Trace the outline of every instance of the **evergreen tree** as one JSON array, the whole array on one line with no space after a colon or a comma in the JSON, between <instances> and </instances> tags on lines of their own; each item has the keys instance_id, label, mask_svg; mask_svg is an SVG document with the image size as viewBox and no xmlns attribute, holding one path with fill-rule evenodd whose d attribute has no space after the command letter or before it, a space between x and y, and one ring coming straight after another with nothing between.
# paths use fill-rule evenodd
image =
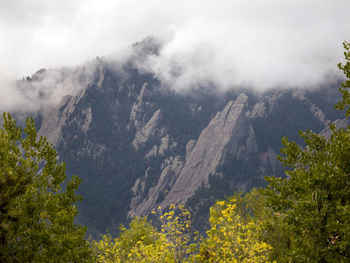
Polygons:
<instances>
[{"instance_id":1,"label":"evergreen tree","mask_svg":"<svg viewBox=\"0 0 350 263\"><path fill-rule=\"evenodd\" d=\"M269 183L268 188L265 192L267 196L269 206L273 209L275 216L281 219L284 225L283 231L285 239L284 250L277 253L279 261L284 262L350 262L350 127L337 130L334 125L330 125L331 136L328 140L322 136L309 131L300 133L307 147L302 148L294 142L290 142L287 138L283 138L282 142L284 146L281 150L282 155L279 159L287 169L285 179L275 177L267 178ZM346 117L350 115L350 96L349 92L350 84L350 59L349 44L344 42L346 63L337 65L343 70L347 79L340 89L343 97L337 107L341 109L346 109Z\"/></svg>"},{"instance_id":2,"label":"evergreen tree","mask_svg":"<svg viewBox=\"0 0 350 263\"><path fill-rule=\"evenodd\" d=\"M85 238L85 228L75 225L73 221L78 212L76 205L80 198L74 193L81 180L77 177L73 177L66 185L65 190L62 190L61 185L65 179L65 164L57 162L57 153L44 137L37 138L37 133L32 119L27 119L26 126L24 130L16 126L15 120L8 113L3 115L4 121L3 127L0 131L0 262L88 262L91 256L89 245Z\"/></svg>"}]
</instances>

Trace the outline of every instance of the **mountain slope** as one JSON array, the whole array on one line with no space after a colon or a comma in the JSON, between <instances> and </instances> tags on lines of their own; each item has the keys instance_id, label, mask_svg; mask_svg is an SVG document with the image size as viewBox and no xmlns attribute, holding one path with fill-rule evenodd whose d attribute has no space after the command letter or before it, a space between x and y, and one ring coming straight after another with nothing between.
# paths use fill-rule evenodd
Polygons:
<instances>
[{"instance_id":1,"label":"mountain slope","mask_svg":"<svg viewBox=\"0 0 350 263\"><path fill-rule=\"evenodd\" d=\"M99 58L65 74L59 82L76 87L76 91L62 98L61 103L44 105L36 118L40 134L48 137L58 150L61 160L67 163L68 175L77 174L83 179L78 192L84 197L80 207L79 222L88 225L90 233L103 232L107 227L113 231L117 225L133 215L146 216L157 207L180 203L188 205L194 213L198 223L207 214L209 206L217 199L229 195L238 190L246 190L253 186L263 185L263 176L273 174L282 175L283 171L276 158L281 146L280 139L282 135L298 141L298 130L310 128L319 133L330 122L342 116L331 107L337 101L336 88L329 86L314 90L274 90L258 95L248 90L235 90L227 92L219 92L205 87L183 93L176 92L164 86L155 76L138 70L134 65L133 60L140 59L149 52L156 54L157 48L150 48L151 43L140 43L135 46L135 56L116 66L116 62L109 58ZM26 80L26 85L35 87L36 83L44 83L45 75L44 70L40 79Z\"/></svg>"}]
</instances>

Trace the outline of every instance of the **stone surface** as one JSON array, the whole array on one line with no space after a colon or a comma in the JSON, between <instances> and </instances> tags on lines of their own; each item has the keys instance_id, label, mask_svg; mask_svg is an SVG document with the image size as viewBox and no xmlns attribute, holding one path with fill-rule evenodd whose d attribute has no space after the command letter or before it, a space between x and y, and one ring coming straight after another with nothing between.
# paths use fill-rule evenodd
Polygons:
<instances>
[{"instance_id":1,"label":"stone surface","mask_svg":"<svg viewBox=\"0 0 350 263\"><path fill-rule=\"evenodd\" d=\"M170 164L163 169L159 178L157 185L149 189L148 194L141 202L140 197L136 194L132 201L130 206L130 210L128 214L130 216L144 216L148 215L151 211L156 209L157 205L159 202L159 197L167 195L168 189L172 187L183 167L183 162L181 156L177 156L172 159Z\"/></svg>"},{"instance_id":2,"label":"stone surface","mask_svg":"<svg viewBox=\"0 0 350 263\"><path fill-rule=\"evenodd\" d=\"M132 143L133 147L137 150L147 142L151 138L156 136L156 134L159 130L159 126L162 116L161 110L159 108L152 116L151 118L139 132L138 130Z\"/></svg>"},{"instance_id":3,"label":"stone surface","mask_svg":"<svg viewBox=\"0 0 350 263\"><path fill-rule=\"evenodd\" d=\"M249 134L248 139L252 140L253 132L245 116L245 110L248 98L244 93L238 96L235 102L231 101L228 103L222 112L218 112L205 129L201 133L196 144L186 159L185 165L182 171L171 190L163 202L163 206L174 204L185 203L203 183L207 185L209 175L215 174L217 169L222 165L227 154L230 153L237 156L243 154L244 149L240 148L248 130ZM249 146L248 151L255 150L254 146Z\"/></svg>"}]
</instances>

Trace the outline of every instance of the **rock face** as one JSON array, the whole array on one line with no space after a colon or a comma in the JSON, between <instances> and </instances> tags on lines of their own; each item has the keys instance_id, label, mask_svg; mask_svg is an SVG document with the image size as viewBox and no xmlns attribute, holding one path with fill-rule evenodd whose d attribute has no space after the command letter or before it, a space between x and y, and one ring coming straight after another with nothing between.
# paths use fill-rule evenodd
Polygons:
<instances>
[{"instance_id":1,"label":"rock face","mask_svg":"<svg viewBox=\"0 0 350 263\"><path fill-rule=\"evenodd\" d=\"M227 104L223 111L216 114L216 117L211 120L209 124L201 133L196 144L193 149L186 158L186 163L179 177L164 201L162 206L166 206L173 204L185 203L196 191L202 184L208 186L208 181L209 175L214 175L219 167L223 165L226 156L229 152L238 158L246 155L252 151L257 151L256 146L254 132L251 126L245 116L245 110L247 106L247 101L248 97L244 94L238 96L235 102L231 101Z\"/></svg>"},{"instance_id":2,"label":"rock face","mask_svg":"<svg viewBox=\"0 0 350 263\"><path fill-rule=\"evenodd\" d=\"M325 128L328 122L340 118L341 114L334 111L331 105L338 100L330 96L321 96L330 89L326 88L316 91L273 91L257 96L247 90L242 93L229 92L222 94L198 90L183 94L179 94L162 86L155 76L138 71L131 61L145 57L145 52L157 52L148 39L147 48L135 47L136 55L116 69L113 60L100 58L69 73L63 75L61 83L70 86L79 85L76 91L65 97L57 104L43 107L36 118L40 134L47 136L57 149L61 160L67 162L67 175L77 174L83 179L78 193L83 196L83 201L80 205L79 222L88 226L90 233L99 233L107 228L112 229L132 215L146 216L159 205L180 204L190 205L195 213L202 211L217 199L230 195L236 190L242 190L261 185L265 175L275 174L281 175L283 171L275 158L281 147L280 136L288 136L293 140L299 141L298 130L310 128L317 132ZM36 82L45 81L44 71L35 78Z\"/></svg>"},{"instance_id":3,"label":"rock face","mask_svg":"<svg viewBox=\"0 0 350 263\"><path fill-rule=\"evenodd\" d=\"M98 63L90 65L79 67L72 74L67 76L60 84L60 86L75 86L72 89L76 90L73 95L67 95L63 97L59 105L52 106L51 104L44 106L40 112L41 118L41 126L39 131L39 135L45 135L53 145L58 145L62 135L62 129L66 124L68 118L74 113L76 105L78 105L80 101L84 99L85 95L90 83L94 81L90 71L94 70L96 75L99 71L99 78L97 81L100 86L103 81L104 75L104 67L102 63ZM92 120L92 112L91 107L83 108L82 116L79 116L79 126L81 126L83 131L86 133ZM43 81L45 80L42 75L45 70L41 70L38 79L38 72L31 78Z\"/></svg>"},{"instance_id":4,"label":"rock face","mask_svg":"<svg viewBox=\"0 0 350 263\"><path fill-rule=\"evenodd\" d=\"M136 182L133 188L133 192L136 197L132 199L130 207L129 216L147 216L150 212L156 208L159 203L159 194L165 192L168 188L172 186L178 177L180 173L183 168L183 163L180 156L176 156L175 158L170 161L171 163L165 167L162 171L158 180L157 184L149 189L147 197L142 198L142 195L138 195L137 190L140 186L140 181ZM144 192L144 189L140 190Z\"/></svg>"},{"instance_id":5,"label":"rock face","mask_svg":"<svg viewBox=\"0 0 350 263\"><path fill-rule=\"evenodd\" d=\"M153 137L153 138L157 135L157 131L159 131L158 127L162 117L160 108L153 114L151 118L141 130L136 132L135 138L132 143L132 144L136 151L137 149L138 151L139 147L144 145L147 141Z\"/></svg>"}]
</instances>

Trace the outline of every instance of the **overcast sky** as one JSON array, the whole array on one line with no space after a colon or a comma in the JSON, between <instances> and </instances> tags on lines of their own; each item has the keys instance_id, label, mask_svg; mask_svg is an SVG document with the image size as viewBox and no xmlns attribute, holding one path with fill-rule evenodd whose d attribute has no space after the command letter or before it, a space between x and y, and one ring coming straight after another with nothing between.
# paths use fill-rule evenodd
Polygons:
<instances>
[{"instance_id":1,"label":"overcast sky","mask_svg":"<svg viewBox=\"0 0 350 263\"><path fill-rule=\"evenodd\" d=\"M227 88L237 85L250 85L259 90L279 86L317 86L336 71L336 65L343 57L342 42L350 39L350 0L171 0L20 0L0 0L0 78L1 82L0 94L2 101L13 94L10 87L4 83L9 80L29 75L41 68L47 68L77 65L97 56L116 54L132 43L151 35L162 38L166 43L159 57L151 57L143 67L154 72L163 80L173 84L176 88L181 89L194 85L211 82L223 88ZM181 68L175 79L172 74L174 67Z\"/></svg>"}]
</instances>

